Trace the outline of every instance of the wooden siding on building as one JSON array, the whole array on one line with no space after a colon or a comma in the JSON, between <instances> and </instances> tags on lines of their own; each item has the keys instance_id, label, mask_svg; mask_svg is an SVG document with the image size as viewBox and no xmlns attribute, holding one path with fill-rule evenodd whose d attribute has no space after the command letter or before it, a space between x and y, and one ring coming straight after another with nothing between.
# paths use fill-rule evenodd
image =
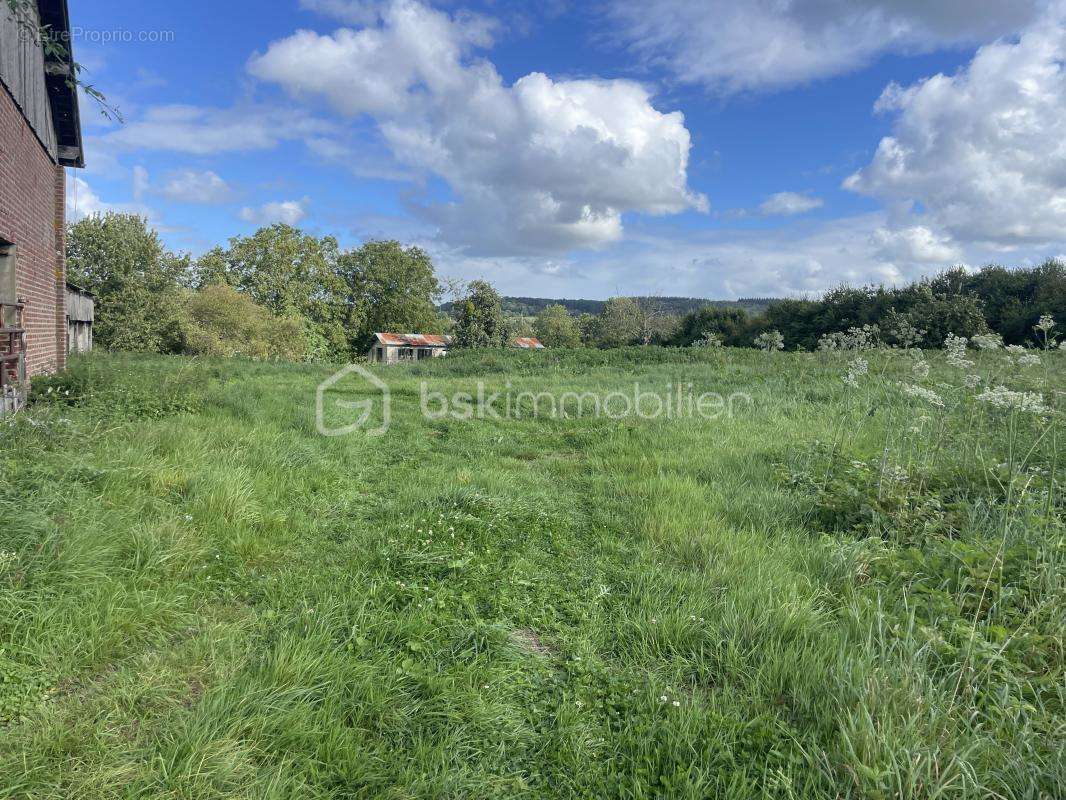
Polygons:
<instances>
[{"instance_id":1,"label":"wooden siding on building","mask_svg":"<svg viewBox=\"0 0 1066 800\"><path fill-rule=\"evenodd\" d=\"M44 54L27 30L20 25L6 2L0 2L0 79L53 161L57 161L57 143L45 73Z\"/></svg>"}]
</instances>

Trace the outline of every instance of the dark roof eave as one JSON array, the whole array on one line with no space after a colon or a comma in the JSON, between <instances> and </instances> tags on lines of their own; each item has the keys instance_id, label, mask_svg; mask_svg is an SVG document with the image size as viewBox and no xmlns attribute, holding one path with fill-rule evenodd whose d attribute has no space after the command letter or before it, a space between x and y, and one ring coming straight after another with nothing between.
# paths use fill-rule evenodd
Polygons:
<instances>
[{"instance_id":1,"label":"dark roof eave","mask_svg":"<svg viewBox=\"0 0 1066 800\"><path fill-rule=\"evenodd\" d=\"M63 166L81 168L85 166L77 88L73 71L73 53L67 0L38 0L38 7L41 24L66 47L69 63L46 53L45 60L45 77L51 108L57 143L57 162Z\"/></svg>"}]
</instances>

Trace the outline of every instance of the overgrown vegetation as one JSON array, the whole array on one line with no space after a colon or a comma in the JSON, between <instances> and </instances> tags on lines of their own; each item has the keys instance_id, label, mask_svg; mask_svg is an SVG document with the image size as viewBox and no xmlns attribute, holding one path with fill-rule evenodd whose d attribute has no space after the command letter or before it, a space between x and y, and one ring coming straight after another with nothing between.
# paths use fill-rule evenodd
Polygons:
<instances>
[{"instance_id":1,"label":"overgrown vegetation","mask_svg":"<svg viewBox=\"0 0 1066 800\"><path fill-rule=\"evenodd\" d=\"M844 351L766 353L718 347L466 351L442 359L379 370L392 387L393 429L381 439L320 437L314 433L314 393L326 366L95 355L39 387L33 408L0 427L0 511L7 521L0 533L0 795L13 798L670 797L807 797L1050 798L1064 795L1064 575L1061 408L1066 371L1048 319L1045 351L1007 350L990 337L950 340L947 352L879 348L851 333ZM754 401L731 419L422 419L419 381L443 392L470 391L479 378L489 391L619 391L689 382L703 391L748 393ZM140 405L152 390L176 401L166 409ZM351 400L372 399L369 389L351 387Z\"/></svg>"},{"instance_id":2,"label":"overgrown vegetation","mask_svg":"<svg viewBox=\"0 0 1066 800\"><path fill-rule=\"evenodd\" d=\"M452 334L458 348L505 346L517 337L537 335L550 347L690 346L713 341L729 346L812 350L838 347L838 338L857 330L874 341L898 348L941 346L949 334L973 336L996 331L1009 344L1036 346L1033 327L1044 313L1066 317L1066 267L1053 261L1036 268L1012 270L992 266L973 274L957 269L903 288L839 286L818 300L708 302L693 309L688 299L615 297L598 303L509 303L484 279L465 284L440 279L427 253L394 241L372 241L344 252L330 235L319 239L283 223L262 229L249 237L236 237L195 260L167 252L144 218L110 213L77 222L68 233L68 264L72 279L98 296L96 344L111 351L198 354L234 354L313 361L348 361L365 355L378 331ZM283 321L286 332L273 338L291 343L281 350L233 334L238 328L218 315L192 317L192 312L210 302L192 294L228 286L262 309L256 315L243 303L244 316ZM214 321L225 324L198 332L196 327ZM574 317L571 308L596 308ZM457 298L438 306L445 293ZM513 311L537 309L534 316Z\"/></svg>"}]
</instances>

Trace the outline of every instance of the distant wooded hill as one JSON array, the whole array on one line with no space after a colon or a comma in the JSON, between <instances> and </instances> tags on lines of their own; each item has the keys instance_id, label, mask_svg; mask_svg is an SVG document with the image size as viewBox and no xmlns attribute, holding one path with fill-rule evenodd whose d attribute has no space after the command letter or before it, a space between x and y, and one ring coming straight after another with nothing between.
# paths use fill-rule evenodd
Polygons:
<instances>
[{"instance_id":1,"label":"distant wooded hill","mask_svg":"<svg viewBox=\"0 0 1066 800\"><path fill-rule=\"evenodd\" d=\"M665 313L681 316L705 306L711 306L723 308L741 308L751 314L760 314L773 302L774 298L744 298L734 301L711 300L699 298L671 297L635 297L635 301L646 307L653 307ZM502 297L502 305L504 312L514 315L532 317L549 305L561 305L567 308L570 313L576 315L587 313L596 315L601 312L605 301L577 299L555 299L520 297ZM441 306L441 310L450 314L455 303L449 302Z\"/></svg>"}]
</instances>

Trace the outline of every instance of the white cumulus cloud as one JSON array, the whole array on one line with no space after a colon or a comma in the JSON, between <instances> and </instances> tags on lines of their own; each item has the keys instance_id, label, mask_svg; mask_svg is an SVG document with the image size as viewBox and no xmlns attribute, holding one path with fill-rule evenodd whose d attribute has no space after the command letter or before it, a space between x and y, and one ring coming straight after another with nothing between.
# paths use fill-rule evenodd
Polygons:
<instances>
[{"instance_id":1,"label":"white cumulus cloud","mask_svg":"<svg viewBox=\"0 0 1066 800\"><path fill-rule=\"evenodd\" d=\"M307 217L306 207L308 200L298 200L269 202L257 207L245 207L240 210L239 215L240 219L256 225L271 225L277 223L282 223L295 226Z\"/></svg>"},{"instance_id":2,"label":"white cumulus cloud","mask_svg":"<svg viewBox=\"0 0 1066 800\"><path fill-rule=\"evenodd\" d=\"M621 239L623 213L669 214L706 207L706 199L688 189L687 172L691 140L680 112L660 113L643 85L623 80L555 80L536 71L507 86L493 65L473 53L490 42L491 25L478 16L451 16L411 0L395 0L384 9L381 24L359 30L341 29L328 36L301 30L250 59L249 70L256 77L279 84L296 97L323 97L338 111L353 118L368 114L378 123L383 139L401 163L443 177L453 192L451 200L418 206L417 210L440 227L442 239L480 254L548 253L604 245Z\"/></svg>"},{"instance_id":3,"label":"white cumulus cloud","mask_svg":"<svg viewBox=\"0 0 1066 800\"><path fill-rule=\"evenodd\" d=\"M618 37L651 64L667 69L680 81L704 85L720 93L791 86L859 69L886 52L919 52L984 40L1015 32L1033 20L1048 0L743 0L611 0L608 14Z\"/></svg>"},{"instance_id":4,"label":"white cumulus cloud","mask_svg":"<svg viewBox=\"0 0 1066 800\"><path fill-rule=\"evenodd\" d=\"M939 74L908 87L888 86L876 108L895 115L893 134L881 140L871 164L847 179L845 187L882 200L902 218L909 216L965 242L982 242L1004 246L1066 242L1066 17L1062 4L1014 41L1004 40L980 47L969 66L954 75Z\"/></svg>"}]
</instances>

